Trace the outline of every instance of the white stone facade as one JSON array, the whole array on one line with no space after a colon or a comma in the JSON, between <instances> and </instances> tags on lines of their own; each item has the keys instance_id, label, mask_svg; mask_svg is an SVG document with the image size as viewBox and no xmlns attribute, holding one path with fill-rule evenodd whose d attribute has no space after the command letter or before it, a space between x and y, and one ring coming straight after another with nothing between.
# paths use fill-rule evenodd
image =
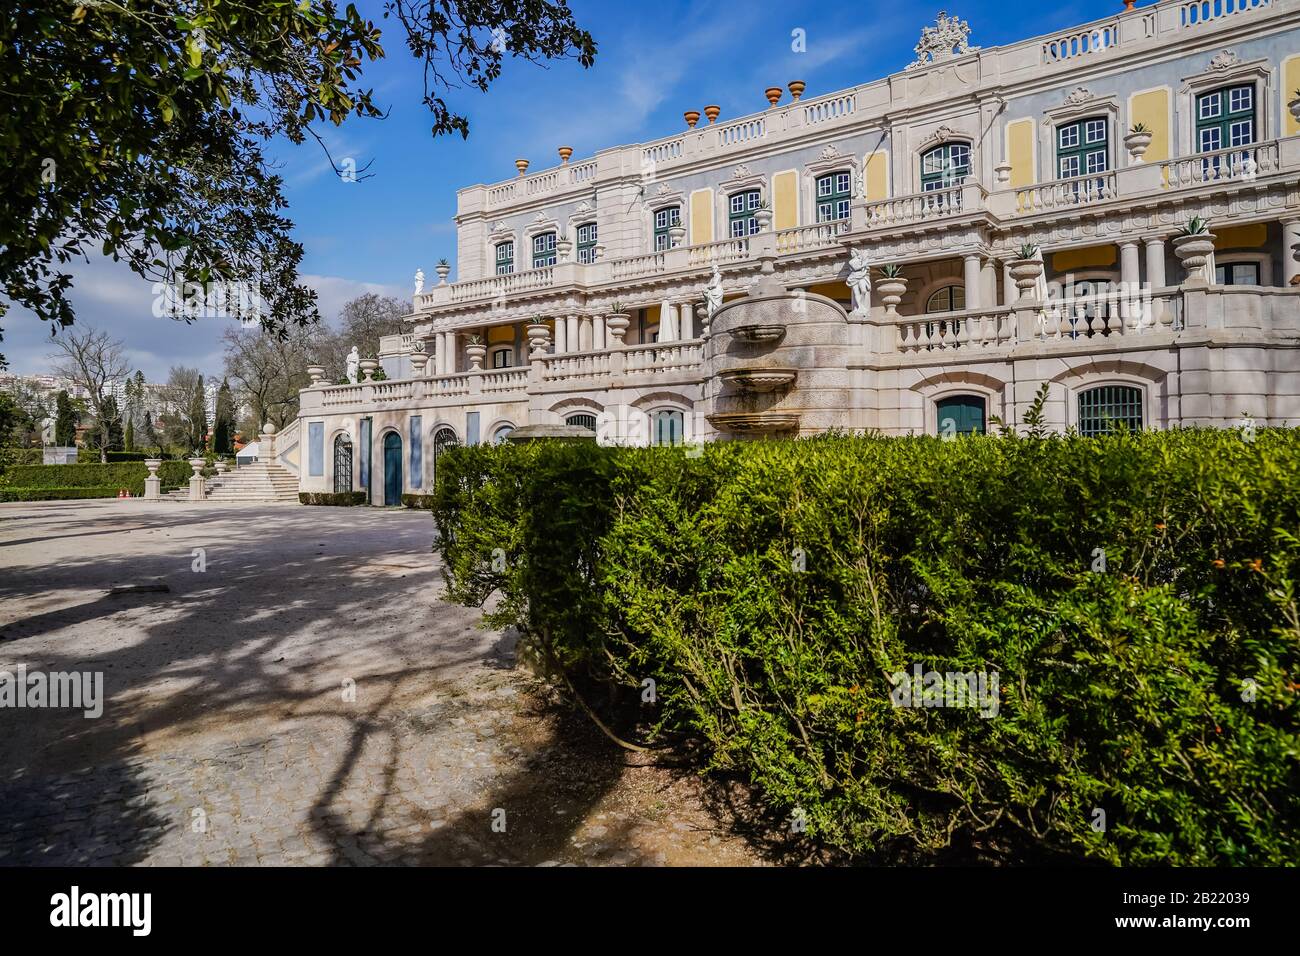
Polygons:
<instances>
[{"instance_id":1,"label":"white stone facade","mask_svg":"<svg viewBox=\"0 0 1300 956\"><path fill-rule=\"evenodd\" d=\"M370 501L384 504L385 441L400 464L401 492L416 493L432 484L437 440L490 441L523 424L595 424L600 441L643 444L871 429L893 434L980 430L994 417L1016 422L1046 381L1050 424L1087 430L1116 417L1142 427L1233 424L1246 415L1259 424L1300 423L1300 0L1194 0L1144 6L1056 35L986 50L970 45L962 22L952 17L927 31L908 70L849 90L778 104L753 116L704 124L655 142L601 150L595 157L459 192L457 281L423 287L413 298L410 333L387 340L380 358L390 380L304 389L299 423L279 444L294 451L304 492L361 487L361 457L371 463ZM853 250L872 265L870 303L858 308L847 284ZM1195 216L1208 220L1211 238L1198 259L1176 237ZM726 298L709 328L705 291L716 266ZM351 476L333 472L337 436L352 442Z\"/></svg>"}]
</instances>

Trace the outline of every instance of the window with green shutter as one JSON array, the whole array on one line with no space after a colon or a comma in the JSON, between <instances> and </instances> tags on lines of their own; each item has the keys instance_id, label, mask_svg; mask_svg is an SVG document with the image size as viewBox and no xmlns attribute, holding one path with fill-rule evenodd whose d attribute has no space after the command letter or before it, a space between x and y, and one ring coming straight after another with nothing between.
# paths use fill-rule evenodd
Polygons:
<instances>
[{"instance_id":1,"label":"window with green shutter","mask_svg":"<svg viewBox=\"0 0 1300 956\"><path fill-rule=\"evenodd\" d=\"M971 149L968 143L954 142L945 144L926 151L921 158L921 172L922 190L928 192L959 185L971 174Z\"/></svg>"},{"instance_id":2,"label":"window with green shutter","mask_svg":"<svg viewBox=\"0 0 1300 956\"><path fill-rule=\"evenodd\" d=\"M556 232L546 232L533 237L533 253L532 264L533 268L540 268L556 265Z\"/></svg>"},{"instance_id":3,"label":"window with green shutter","mask_svg":"<svg viewBox=\"0 0 1300 956\"><path fill-rule=\"evenodd\" d=\"M500 275L514 273L514 244L512 240L496 244L496 274Z\"/></svg>"},{"instance_id":4,"label":"window with green shutter","mask_svg":"<svg viewBox=\"0 0 1300 956\"><path fill-rule=\"evenodd\" d=\"M733 238L746 237L755 234L759 231L759 225L755 213L762 203L761 190L754 189L732 194L729 198L729 236Z\"/></svg>"},{"instance_id":5,"label":"window with green shutter","mask_svg":"<svg viewBox=\"0 0 1300 956\"><path fill-rule=\"evenodd\" d=\"M829 222L850 218L851 186L852 181L850 172L837 172L816 178L817 209L817 222Z\"/></svg>"},{"instance_id":6,"label":"window with green shutter","mask_svg":"<svg viewBox=\"0 0 1300 956\"><path fill-rule=\"evenodd\" d=\"M675 205L656 210L654 214L654 252L665 251L673 247L673 243L670 231L673 227L681 226L681 212L680 207Z\"/></svg>"},{"instance_id":7,"label":"window with green shutter","mask_svg":"<svg viewBox=\"0 0 1300 956\"><path fill-rule=\"evenodd\" d=\"M1067 179L1106 172L1109 166L1108 120L1100 117L1092 117L1065 124L1057 128L1057 154L1058 178Z\"/></svg>"},{"instance_id":8,"label":"window with green shutter","mask_svg":"<svg viewBox=\"0 0 1300 956\"><path fill-rule=\"evenodd\" d=\"M577 228L577 257L579 263L594 263L596 258L597 228L596 223L586 223Z\"/></svg>"}]
</instances>

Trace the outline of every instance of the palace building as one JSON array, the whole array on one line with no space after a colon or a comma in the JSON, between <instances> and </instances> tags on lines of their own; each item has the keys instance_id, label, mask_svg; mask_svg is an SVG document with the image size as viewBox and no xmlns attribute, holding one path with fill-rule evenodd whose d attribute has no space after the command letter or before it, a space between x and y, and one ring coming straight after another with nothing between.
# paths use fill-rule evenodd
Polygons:
<instances>
[{"instance_id":1,"label":"palace building","mask_svg":"<svg viewBox=\"0 0 1300 956\"><path fill-rule=\"evenodd\" d=\"M984 431L992 417L1017 422L1045 382L1051 426L1093 434L1115 427L1300 423L1300 0L1164 0L1052 35L981 49L964 20L945 15L926 28L907 69L847 90L809 96L802 81L766 90L768 109L730 119L710 105L686 113L681 131L653 142L611 147L582 160L560 146L558 164L535 172L524 158L511 178L458 192L456 268L441 262L427 288L419 275L406 334L388 338L351 386L316 382L302 392L299 420L274 439L274 459L297 472L302 491L366 490L375 505L431 487L438 454L451 443L498 442L527 425L589 430L601 443L667 444L813 435L831 430L950 435Z\"/></svg>"}]
</instances>

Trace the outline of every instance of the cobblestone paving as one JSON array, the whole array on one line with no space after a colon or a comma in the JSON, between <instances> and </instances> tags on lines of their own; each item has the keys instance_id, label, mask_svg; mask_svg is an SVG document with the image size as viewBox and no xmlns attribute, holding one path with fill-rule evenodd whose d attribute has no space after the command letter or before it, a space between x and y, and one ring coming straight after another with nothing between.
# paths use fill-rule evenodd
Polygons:
<instances>
[{"instance_id":1,"label":"cobblestone paving","mask_svg":"<svg viewBox=\"0 0 1300 956\"><path fill-rule=\"evenodd\" d=\"M118 501L0 507L0 670L103 671L108 703L97 721L68 711L0 709L0 865L385 865L754 863L751 853L703 812L690 785L652 768L632 768L538 708L526 678L510 668L511 641L476 628L476 613L442 604L428 516L368 510L157 505ZM162 582L168 592L108 596L112 584ZM194 548L203 548L205 570L195 571Z\"/></svg>"}]
</instances>

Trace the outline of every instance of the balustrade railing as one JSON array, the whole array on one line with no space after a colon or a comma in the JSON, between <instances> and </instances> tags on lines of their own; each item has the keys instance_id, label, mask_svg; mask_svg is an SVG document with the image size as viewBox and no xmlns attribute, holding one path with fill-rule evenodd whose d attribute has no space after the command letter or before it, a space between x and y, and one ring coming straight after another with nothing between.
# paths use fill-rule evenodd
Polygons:
<instances>
[{"instance_id":1,"label":"balustrade railing","mask_svg":"<svg viewBox=\"0 0 1300 956\"><path fill-rule=\"evenodd\" d=\"M782 230L776 233L776 248L778 255L785 255L839 245L839 236L848 231L850 224L849 220L839 220L831 222L819 223Z\"/></svg>"},{"instance_id":2,"label":"balustrade railing","mask_svg":"<svg viewBox=\"0 0 1300 956\"><path fill-rule=\"evenodd\" d=\"M898 351L905 353L963 348L993 348L1016 344L1016 321L1014 309L1009 306L995 310L943 313L901 317L896 324Z\"/></svg>"},{"instance_id":3,"label":"balustrade railing","mask_svg":"<svg viewBox=\"0 0 1300 956\"><path fill-rule=\"evenodd\" d=\"M874 202L866 205L866 224L870 229L942 218L966 212L965 188L963 184L943 188Z\"/></svg>"},{"instance_id":4,"label":"balustrade railing","mask_svg":"<svg viewBox=\"0 0 1300 956\"><path fill-rule=\"evenodd\" d=\"M626 374L651 373L665 373L698 369L703 359L703 343L698 341L658 343L631 347L624 351L624 370Z\"/></svg>"},{"instance_id":5,"label":"balustrade railing","mask_svg":"<svg viewBox=\"0 0 1300 956\"><path fill-rule=\"evenodd\" d=\"M1277 140L1263 143L1197 154L1160 162L1164 183L1169 188L1182 188L1216 182L1238 181L1250 182L1259 176L1277 172L1280 167L1280 147Z\"/></svg>"}]
</instances>

